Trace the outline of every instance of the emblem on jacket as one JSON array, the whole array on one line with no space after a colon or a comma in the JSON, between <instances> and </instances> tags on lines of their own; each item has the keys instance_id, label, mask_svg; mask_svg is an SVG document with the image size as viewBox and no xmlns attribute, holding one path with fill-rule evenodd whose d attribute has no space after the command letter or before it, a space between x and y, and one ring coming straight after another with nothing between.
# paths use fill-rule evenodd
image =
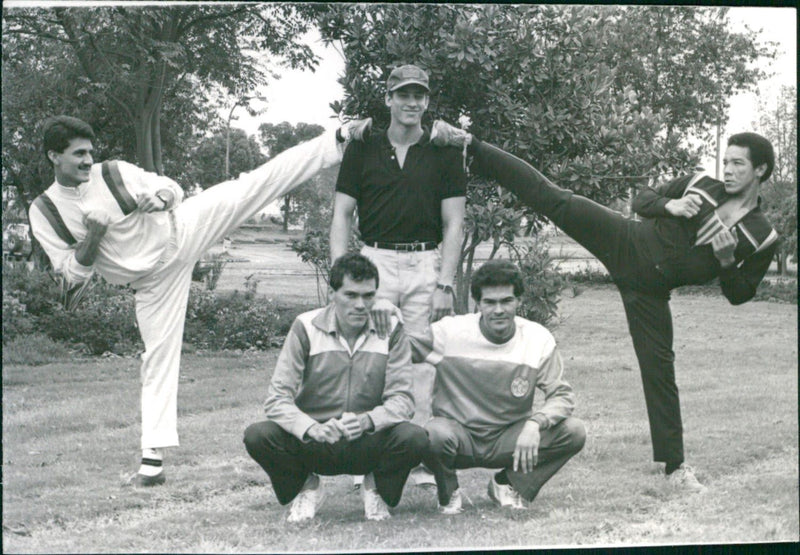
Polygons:
<instances>
[{"instance_id":1,"label":"emblem on jacket","mask_svg":"<svg viewBox=\"0 0 800 555\"><path fill-rule=\"evenodd\" d=\"M524 397L527 393L529 389L529 382L526 378L520 377L515 377L511 384L511 392L513 396L519 398Z\"/></svg>"}]
</instances>

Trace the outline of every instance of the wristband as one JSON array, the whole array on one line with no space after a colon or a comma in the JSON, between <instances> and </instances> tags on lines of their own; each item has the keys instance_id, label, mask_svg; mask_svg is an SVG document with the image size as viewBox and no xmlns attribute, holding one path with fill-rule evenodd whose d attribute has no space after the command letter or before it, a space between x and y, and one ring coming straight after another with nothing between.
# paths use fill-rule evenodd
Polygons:
<instances>
[{"instance_id":1,"label":"wristband","mask_svg":"<svg viewBox=\"0 0 800 555\"><path fill-rule=\"evenodd\" d=\"M165 204L163 208L166 209L169 203L167 199L162 196L164 194L160 191L159 191L154 195Z\"/></svg>"}]
</instances>

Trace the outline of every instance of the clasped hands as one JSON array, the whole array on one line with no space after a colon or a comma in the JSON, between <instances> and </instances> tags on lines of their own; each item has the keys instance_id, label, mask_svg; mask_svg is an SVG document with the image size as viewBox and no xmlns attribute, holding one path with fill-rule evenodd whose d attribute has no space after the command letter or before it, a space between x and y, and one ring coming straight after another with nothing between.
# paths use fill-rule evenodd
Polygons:
<instances>
[{"instance_id":1,"label":"clasped hands","mask_svg":"<svg viewBox=\"0 0 800 555\"><path fill-rule=\"evenodd\" d=\"M306 435L310 438L315 441L327 443L335 443L344 437L347 441L353 441L362 436L365 432L369 430L371 422L368 415L364 414L360 415L350 412L344 412L340 418L336 419L330 419L323 423L318 423L314 424L307 430Z\"/></svg>"}]
</instances>

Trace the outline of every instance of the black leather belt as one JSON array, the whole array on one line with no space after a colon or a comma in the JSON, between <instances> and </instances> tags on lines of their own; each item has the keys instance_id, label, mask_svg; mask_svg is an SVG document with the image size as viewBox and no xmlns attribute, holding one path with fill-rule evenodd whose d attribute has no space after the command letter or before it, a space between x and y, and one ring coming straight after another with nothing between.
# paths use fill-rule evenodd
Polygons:
<instances>
[{"instance_id":1,"label":"black leather belt","mask_svg":"<svg viewBox=\"0 0 800 555\"><path fill-rule=\"evenodd\" d=\"M411 252L426 251L436 249L439 243L432 241L429 242L398 243L384 242L370 242L364 243L368 246L380 249L385 249L406 252Z\"/></svg>"}]
</instances>

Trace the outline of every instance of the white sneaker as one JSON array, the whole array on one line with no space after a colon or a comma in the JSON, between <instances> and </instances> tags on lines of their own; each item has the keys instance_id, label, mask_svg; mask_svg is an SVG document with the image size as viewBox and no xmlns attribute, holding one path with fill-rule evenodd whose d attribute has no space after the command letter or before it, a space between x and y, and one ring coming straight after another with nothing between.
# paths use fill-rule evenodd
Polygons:
<instances>
[{"instance_id":1,"label":"white sneaker","mask_svg":"<svg viewBox=\"0 0 800 555\"><path fill-rule=\"evenodd\" d=\"M301 522L313 519L317 510L322 504L325 498L325 493L323 490L322 484L317 478L318 484L317 489L303 489L294 500L291 506L287 521L293 523Z\"/></svg>"},{"instance_id":2,"label":"white sneaker","mask_svg":"<svg viewBox=\"0 0 800 555\"><path fill-rule=\"evenodd\" d=\"M339 134L341 135L343 142L347 143L353 140L359 141L363 141L366 136L368 136L372 126L373 121L371 117L358 120L353 120L343 125L340 129Z\"/></svg>"},{"instance_id":3,"label":"white sneaker","mask_svg":"<svg viewBox=\"0 0 800 555\"><path fill-rule=\"evenodd\" d=\"M466 131L451 125L441 120L436 120L432 126L430 137L430 141L437 146L448 146L463 147L470 144L472 139L472 135Z\"/></svg>"},{"instance_id":4,"label":"white sneaker","mask_svg":"<svg viewBox=\"0 0 800 555\"><path fill-rule=\"evenodd\" d=\"M498 484L492 476L488 485L488 495L496 504L502 507L508 507L517 510L526 510L527 506L520 494L510 485L506 485Z\"/></svg>"},{"instance_id":5,"label":"white sneaker","mask_svg":"<svg viewBox=\"0 0 800 555\"><path fill-rule=\"evenodd\" d=\"M448 515L452 515L459 514L463 512L462 503L462 497L460 489L456 489L451 496L450 500L447 505L439 505L439 512Z\"/></svg>"},{"instance_id":6,"label":"white sneaker","mask_svg":"<svg viewBox=\"0 0 800 555\"><path fill-rule=\"evenodd\" d=\"M369 474L365 478L361 488L365 511L365 515L366 519L374 521L380 521L391 518L387 505L375 488L374 479L373 475Z\"/></svg>"},{"instance_id":7,"label":"white sneaker","mask_svg":"<svg viewBox=\"0 0 800 555\"><path fill-rule=\"evenodd\" d=\"M701 492L706 491L707 488L698 481L691 466L681 464L679 468L670 474L666 476L668 482L672 487L689 492Z\"/></svg>"}]
</instances>

